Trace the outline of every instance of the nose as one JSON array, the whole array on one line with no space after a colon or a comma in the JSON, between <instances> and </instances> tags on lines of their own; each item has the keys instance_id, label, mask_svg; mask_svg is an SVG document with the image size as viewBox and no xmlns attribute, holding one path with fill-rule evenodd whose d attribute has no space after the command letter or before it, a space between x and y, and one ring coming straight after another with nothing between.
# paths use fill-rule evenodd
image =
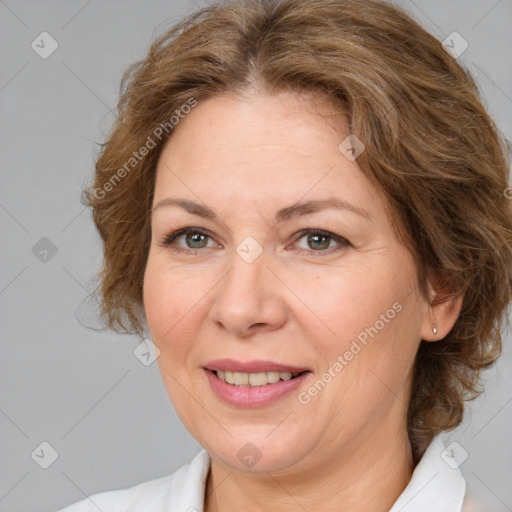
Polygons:
<instances>
[{"instance_id":1,"label":"nose","mask_svg":"<svg viewBox=\"0 0 512 512\"><path fill-rule=\"evenodd\" d=\"M231 259L231 269L215 288L213 303L209 313L211 320L234 336L242 338L250 336L258 332L272 331L281 327L286 321L288 312L281 291L284 285L276 276L275 272L269 268L269 262L264 252L253 262L245 261L235 250Z\"/></svg>"}]
</instances>

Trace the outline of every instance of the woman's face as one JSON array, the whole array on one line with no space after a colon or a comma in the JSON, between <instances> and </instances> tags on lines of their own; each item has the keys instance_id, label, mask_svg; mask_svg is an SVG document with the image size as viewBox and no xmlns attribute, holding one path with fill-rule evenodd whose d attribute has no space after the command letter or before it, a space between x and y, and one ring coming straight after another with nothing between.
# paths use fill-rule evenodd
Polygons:
<instances>
[{"instance_id":1,"label":"woman's face","mask_svg":"<svg viewBox=\"0 0 512 512\"><path fill-rule=\"evenodd\" d=\"M412 365L421 339L431 327L428 304L419 293L413 256L395 237L380 193L365 177L351 154L338 149L348 134L346 120L324 98L286 93L267 95L257 93L242 100L220 95L200 102L175 129L159 160L152 213L152 238L144 283L144 301L151 337L161 352L157 361L168 393L184 425L217 462L243 471L285 471L326 467L326 461L358 452L373 456L393 438L406 438L406 412ZM223 382L211 369L240 370L223 376L243 386ZM279 366L302 375L289 381L280 379ZM168 237L181 228L191 228L189 234ZM188 200L189 209L170 201ZM236 364L256 362L252 367ZM296 207L314 201L309 207Z\"/></svg>"}]
</instances>

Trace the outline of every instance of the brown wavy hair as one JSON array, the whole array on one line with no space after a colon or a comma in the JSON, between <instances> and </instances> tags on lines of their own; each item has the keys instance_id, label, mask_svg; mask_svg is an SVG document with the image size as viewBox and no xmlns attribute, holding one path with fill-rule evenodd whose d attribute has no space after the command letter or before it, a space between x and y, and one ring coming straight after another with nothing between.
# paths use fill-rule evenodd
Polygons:
<instances>
[{"instance_id":1,"label":"brown wavy hair","mask_svg":"<svg viewBox=\"0 0 512 512\"><path fill-rule=\"evenodd\" d=\"M96 279L104 326L119 332L143 335L145 324L142 287L151 236L150 219L156 167L163 146L185 111L184 105L219 94L240 94L256 84L268 91L310 91L322 93L347 114L351 131L367 146L357 163L382 192L401 240L415 254L420 290L428 297L428 280L435 272L442 301L464 294L461 312L452 330L441 342L429 343L422 341L416 358L408 414L408 432L416 461L437 433L456 427L462 421L464 401L479 395L479 371L490 366L501 353L501 333L512 294L512 222L511 203L507 198L509 154L505 141L484 107L473 77L445 50L440 42L394 5L378 0L236 0L212 5L187 17L155 40L145 59L130 66L123 76L117 118L97 158L94 179L83 192L82 201L93 209L93 218L103 242L104 264Z\"/></svg>"}]
</instances>

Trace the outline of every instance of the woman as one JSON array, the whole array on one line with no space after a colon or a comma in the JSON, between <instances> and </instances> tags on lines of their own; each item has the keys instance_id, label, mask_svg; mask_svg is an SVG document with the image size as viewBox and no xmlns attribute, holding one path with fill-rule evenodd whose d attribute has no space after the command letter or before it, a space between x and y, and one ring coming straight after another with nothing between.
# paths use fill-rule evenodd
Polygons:
<instances>
[{"instance_id":1,"label":"woman","mask_svg":"<svg viewBox=\"0 0 512 512\"><path fill-rule=\"evenodd\" d=\"M204 450L175 473L128 489L99 493L64 511L263 511L461 511L466 486L458 467L458 450L446 450L437 435L460 424L465 401L477 395L478 372L494 363L502 348L500 331L511 296L512 215L506 195L508 166L505 145L479 99L475 83L441 44L396 7L376 0L238 0L205 8L176 26L153 44L146 59L129 68L123 80L119 117L97 161L94 183L84 194L104 243L104 266L99 277L105 325L120 332L151 335L165 387L180 418Z\"/></svg>"}]
</instances>

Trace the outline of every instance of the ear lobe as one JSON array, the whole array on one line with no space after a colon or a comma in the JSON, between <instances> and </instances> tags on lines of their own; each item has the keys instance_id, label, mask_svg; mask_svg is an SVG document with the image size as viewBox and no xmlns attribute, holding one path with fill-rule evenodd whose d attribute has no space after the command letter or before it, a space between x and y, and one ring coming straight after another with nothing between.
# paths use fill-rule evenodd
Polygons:
<instances>
[{"instance_id":1,"label":"ear lobe","mask_svg":"<svg viewBox=\"0 0 512 512\"><path fill-rule=\"evenodd\" d=\"M459 316L461 311L464 297L464 293L455 295L446 282L437 274L434 279L430 279L428 285L429 289L430 303L429 312L422 327L422 339L429 342L434 342L442 340L450 332Z\"/></svg>"}]
</instances>

